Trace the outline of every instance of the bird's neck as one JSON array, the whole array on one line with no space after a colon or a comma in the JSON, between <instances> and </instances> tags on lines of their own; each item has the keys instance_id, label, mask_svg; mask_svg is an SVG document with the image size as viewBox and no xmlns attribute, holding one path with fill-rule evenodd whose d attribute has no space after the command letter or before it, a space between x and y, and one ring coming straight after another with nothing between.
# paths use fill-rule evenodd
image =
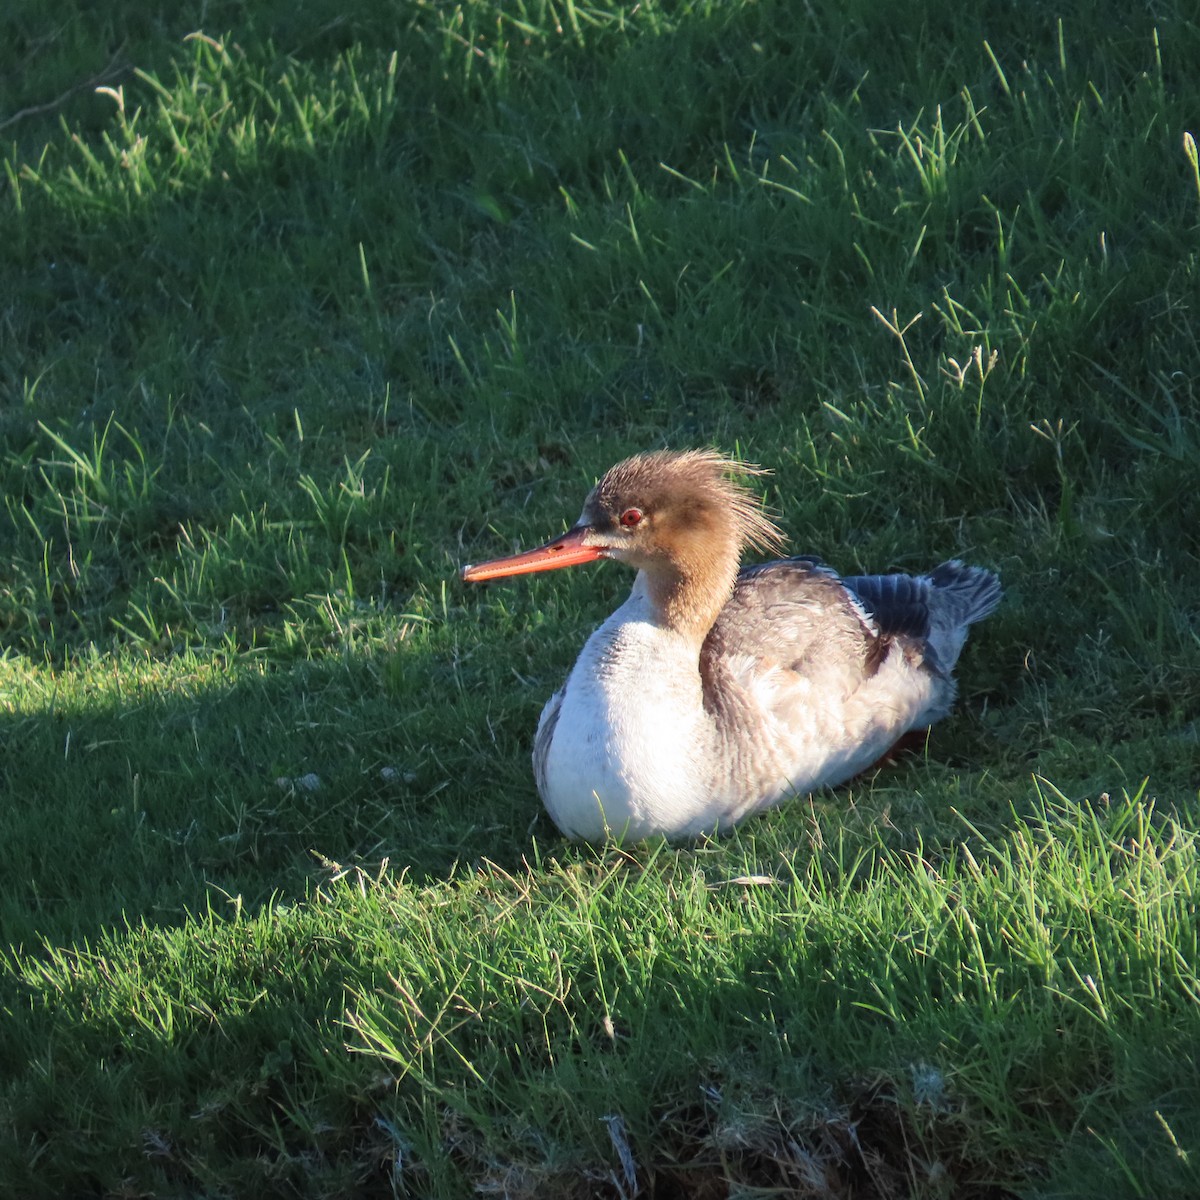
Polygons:
<instances>
[{"instance_id":1,"label":"bird's neck","mask_svg":"<svg viewBox=\"0 0 1200 1200\"><path fill-rule=\"evenodd\" d=\"M739 555L737 545L708 544L701 553L694 552L681 559L656 565L653 570L643 569L639 574L639 579L661 624L700 646L731 595L738 571Z\"/></svg>"}]
</instances>

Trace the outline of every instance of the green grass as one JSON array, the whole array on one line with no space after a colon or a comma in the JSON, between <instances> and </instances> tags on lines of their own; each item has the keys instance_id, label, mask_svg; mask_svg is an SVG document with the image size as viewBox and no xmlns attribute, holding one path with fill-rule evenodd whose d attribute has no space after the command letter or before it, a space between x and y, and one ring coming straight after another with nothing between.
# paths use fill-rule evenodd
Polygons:
<instances>
[{"instance_id":1,"label":"green grass","mask_svg":"<svg viewBox=\"0 0 1200 1200\"><path fill-rule=\"evenodd\" d=\"M1200 993L1196 913L1200 767L1200 176L1197 165L1200 35L1186 5L893 6L777 0L593 5L507 0L333 4L44 5L18 0L0 18L0 836L8 884L0 898L0 1187L17 1196L519 1195L1186 1196L1200 1193ZM852 571L921 568L953 554L1000 570L1007 598L966 649L960 705L919 758L696 845L580 848L563 843L537 804L527 755L537 714L592 627L630 583L616 566L468 590L455 568L560 530L600 471L627 452L711 444L774 468L765 493L796 547Z\"/></svg>"}]
</instances>

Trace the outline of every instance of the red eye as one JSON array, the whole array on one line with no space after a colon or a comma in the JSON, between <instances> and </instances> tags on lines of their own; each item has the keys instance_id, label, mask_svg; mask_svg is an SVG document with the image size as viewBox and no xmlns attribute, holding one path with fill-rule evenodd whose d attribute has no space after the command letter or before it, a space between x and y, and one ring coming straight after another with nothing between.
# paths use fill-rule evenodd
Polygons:
<instances>
[{"instance_id":1,"label":"red eye","mask_svg":"<svg viewBox=\"0 0 1200 1200\"><path fill-rule=\"evenodd\" d=\"M643 520L643 513L637 508L629 508L622 513L620 519L620 523L627 528L631 528L636 526Z\"/></svg>"}]
</instances>

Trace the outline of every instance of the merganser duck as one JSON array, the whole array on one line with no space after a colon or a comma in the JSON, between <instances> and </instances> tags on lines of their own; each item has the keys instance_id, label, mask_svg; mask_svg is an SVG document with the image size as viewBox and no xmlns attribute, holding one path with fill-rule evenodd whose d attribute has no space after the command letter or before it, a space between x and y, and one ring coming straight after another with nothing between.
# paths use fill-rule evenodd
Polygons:
<instances>
[{"instance_id":1,"label":"merganser duck","mask_svg":"<svg viewBox=\"0 0 1200 1200\"><path fill-rule=\"evenodd\" d=\"M641 453L608 469L588 496L579 519L569 531L537 549L461 569L463 580L476 582L612 558L638 570L630 596L589 638L565 685L545 705L535 739L533 762L539 794L557 827L570 838L636 840L662 834L672 839L726 830L749 814L853 777L879 761L903 736L947 715L957 690L951 674L972 624L992 613L1002 594L996 574L953 559L918 577L900 574L840 577L815 557L792 557L739 569L743 549L778 551L784 538L750 491L727 474L762 475L764 470L703 451Z\"/></svg>"}]
</instances>

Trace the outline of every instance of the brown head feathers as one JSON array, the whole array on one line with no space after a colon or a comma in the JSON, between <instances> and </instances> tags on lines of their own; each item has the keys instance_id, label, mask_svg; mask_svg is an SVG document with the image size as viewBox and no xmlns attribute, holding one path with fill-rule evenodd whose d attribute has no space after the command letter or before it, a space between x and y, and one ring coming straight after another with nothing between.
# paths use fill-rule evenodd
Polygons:
<instances>
[{"instance_id":1,"label":"brown head feathers","mask_svg":"<svg viewBox=\"0 0 1200 1200\"><path fill-rule=\"evenodd\" d=\"M670 515L674 521L732 535L740 547L749 545L763 553L779 553L785 542L782 532L764 512L758 495L730 475L761 477L771 473L755 464L742 463L711 450L662 451L637 454L606 470L589 498L586 511L594 518L620 519L621 513L633 507L654 515Z\"/></svg>"}]
</instances>

